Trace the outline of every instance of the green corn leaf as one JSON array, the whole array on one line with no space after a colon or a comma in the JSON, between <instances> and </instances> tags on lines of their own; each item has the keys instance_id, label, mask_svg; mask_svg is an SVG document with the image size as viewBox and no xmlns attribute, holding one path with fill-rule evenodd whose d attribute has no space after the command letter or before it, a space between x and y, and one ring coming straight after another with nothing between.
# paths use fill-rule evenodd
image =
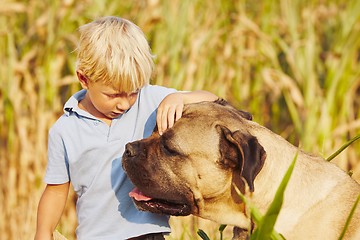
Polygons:
<instances>
[{"instance_id":1,"label":"green corn leaf","mask_svg":"<svg viewBox=\"0 0 360 240\"><path fill-rule=\"evenodd\" d=\"M236 186L237 185L233 185L235 190L240 197L243 202L244 202L246 206L250 211L252 219L257 226L260 222L261 222L263 217L259 210L258 211L257 207L252 204L240 191Z\"/></svg>"},{"instance_id":2,"label":"green corn leaf","mask_svg":"<svg viewBox=\"0 0 360 240\"><path fill-rule=\"evenodd\" d=\"M348 217L342 232L339 238L339 240L342 240L344 236L349 225L354 213L357 206L360 200L360 194L359 194L356 201L355 202Z\"/></svg>"},{"instance_id":3,"label":"green corn leaf","mask_svg":"<svg viewBox=\"0 0 360 240\"><path fill-rule=\"evenodd\" d=\"M347 142L339 149L325 160L330 161L332 160L344 150L350 145L357 140L360 139L360 134L356 136Z\"/></svg>"},{"instance_id":4,"label":"green corn leaf","mask_svg":"<svg viewBox=\"0 0 360 240\"><path fill-rule=\"evenodd\" d=\"M296 154L283 179L275 195L274 199L264 217L257 208L235 187L235 189L241 198L249 209L253 220L258 227L251 236L251 240L274 239L279 240L285 238L281 234L277 233L274 229L275 224L282 205L284 196L284 192L289 181L297 159L298 153Z\"/></svg>"},{"instance_id":5,"label":"green corn leaf","mask_svg":"<svg viewBox=\"0 0 360 240\"><path fill-rule=\"evenodd\" d=\"M275 233L274 228L276 221L281 209L283 203L284 195L285 190L289 181L295 165L298 156L298 152L296 154L283 179L281 183L269 208L263 219L259 224L258 227L255 231L256 240L269 239L284 239L280 234Z\"/></svg>"},{"instance_id":6,"label":"green corn leaf","mask_svg":"<svg viewBox=\"0 0 360 240\"><path fill-rule=\"evenodd\" d=\"M223 230L228 226L224 224L223 224L221 226L220 224L219 231L221 232L225 231Z\"/></svg>"},{"instance_id":7,"label":"green corn leaf","mask_svg":"<svg viewBox=\"0 0 360 240\"><path fill-rule=\"evenodd\" d=\"M197 232L197 234L202 238L200 239L206 240L210 240L210 239L206 233L201 229L200 228Z\"/></svg>"},{"instance_id":8,"label":"green corn leaf","mask_svg":"<svg viewBox=\"0 0 360 240\"><path fill-rule=\"evenodd\" d=\"M221 224L219 228L220 236L220 240L224 239L223 238L223 232L227 226L228 225L223 224L222 225Z\"/></svg>"}]
</instances>

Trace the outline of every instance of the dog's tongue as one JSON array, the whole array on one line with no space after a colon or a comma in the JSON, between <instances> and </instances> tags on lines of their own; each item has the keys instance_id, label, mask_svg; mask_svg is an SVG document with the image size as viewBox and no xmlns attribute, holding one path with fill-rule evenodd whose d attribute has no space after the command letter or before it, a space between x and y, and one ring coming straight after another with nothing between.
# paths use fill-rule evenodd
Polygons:
<instances>
[{"instance_id":1,"label":"dog's tongue","mask_svg":"<svg viewBox=\"0 0 360 240\"><path fill-rule=\"evenodd\" d=\"M129 191L129 196L133 198L138 201L147 201L151 200L151 198L144 195L139 189L135 187L130 193Z\"/></svg>"}]
</instances>

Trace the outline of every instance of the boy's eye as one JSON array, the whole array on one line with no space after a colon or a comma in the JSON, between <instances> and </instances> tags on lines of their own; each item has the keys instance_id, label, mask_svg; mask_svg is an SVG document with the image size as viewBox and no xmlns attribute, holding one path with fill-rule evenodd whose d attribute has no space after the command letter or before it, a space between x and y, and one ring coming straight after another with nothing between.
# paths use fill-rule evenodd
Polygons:
<instances>
[{"instance_id":1,"label":"boy's eye","mask_svg":"<svg viewBox=\"0 0 360 240\"><path fill-rule=\"evenodd\" d=\"M105 94L109 97L111 98L115 98L119 95L117 94Z\"/></svg>"},{"instance_id":2,"label":"boy's eye","mask_svg":"<svg viewBox=\"0 0 360 240\"><path fill-rule=\"evenodd\" d=\"M129 94L129 96L135 96L140 92L138 91L139 90L135 91Z\"/></svg>"},{"instance_id":3,"label":"boy's eye","mask_svg":"<svg viewBox=\"0 0 360 240\"><path fill-rule=\"evenodd\" d=\"M125 93L109 94L104 94L110 98L125 97L133 97L137 95L139 91L140 90L136 90L136 91L129 93Z\"/></svg>"}]
</instances>

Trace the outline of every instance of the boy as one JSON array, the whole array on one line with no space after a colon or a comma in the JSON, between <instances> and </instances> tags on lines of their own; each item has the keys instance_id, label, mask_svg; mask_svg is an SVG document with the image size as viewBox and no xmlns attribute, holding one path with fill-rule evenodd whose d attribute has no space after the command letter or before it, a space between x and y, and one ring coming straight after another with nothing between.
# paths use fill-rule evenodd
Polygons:
<instances>
[{"instance_id":1,"label":"boy","mask_svg":"<svg viewBox=\"0 0 360 240\"><path fill-rule=\"evenodd\" d=\"M135 207L128 195L133 186L121 168L121 157L126 143L150 136L156 122L160 133L171 127L181 114L185 103L216 100L217 96L205 91L182 92L158 86L148 85L153 71L153 62L150 48L141 30L130 21L115 17L103 17L81 27L78 49L76 74L83 89L76 93L64 105L64 113L52 127L49 132L48 155L48 163L45 179L47 185L39 202L37 228L35 239L52 239L52 234L63 212L68 194L70 181L78 197L76 207L78 222L76 233L79 240L84 239L88 240L97 239L107 240L124 239L164 239L163 234L169 233L168 217L139 211Z\"/></svg>"}]
</instances>

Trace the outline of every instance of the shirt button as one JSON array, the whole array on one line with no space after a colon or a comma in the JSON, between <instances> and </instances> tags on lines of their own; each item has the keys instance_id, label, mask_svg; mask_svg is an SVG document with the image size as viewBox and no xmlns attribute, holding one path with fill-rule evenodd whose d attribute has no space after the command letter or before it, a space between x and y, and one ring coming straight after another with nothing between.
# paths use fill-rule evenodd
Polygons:
<instances>
[{"instance_id":1,"label":"shirt button","mask_svg":"<svg viewBox=\"0 0 360 240\"><path fill-rule=\"evenodd\" d=\"M99 121L95 121L94 124L96 126L100 125L99 124Z\"/></svg>"}]
</instances>

